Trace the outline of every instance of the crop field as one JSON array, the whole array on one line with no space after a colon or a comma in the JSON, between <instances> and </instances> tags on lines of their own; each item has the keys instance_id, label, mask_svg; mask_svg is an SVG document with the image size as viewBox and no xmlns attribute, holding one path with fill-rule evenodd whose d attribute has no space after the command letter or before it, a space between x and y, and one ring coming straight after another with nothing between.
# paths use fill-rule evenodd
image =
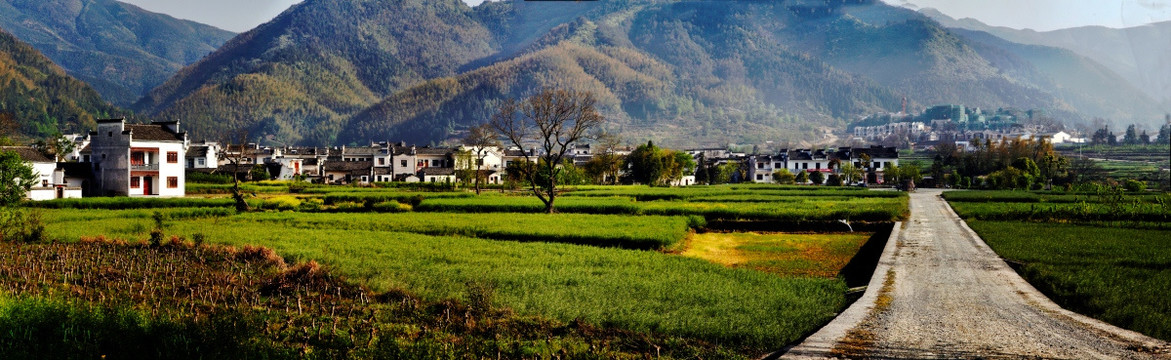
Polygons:
<instances>
[{"instance_id":1,"label":"crop field","mask_svg":"<svg viewBox=\"0 0 1171 360\"><path fill-rule=\"evenodd\" d=\"M335 274L314 262L287 264L270 249L249 246L241 249L172 240L156 245L126 243L100 238L69 244L0 244L0 328L0 352L9 358L156 358L162 355L172 359L239 358L357 359L386 358L448 359L470 358L469 354L488 354L505 358L577 358L585 356L615 359L637 359L655 351L665 358L736 358L709 343L652 334L631 335L618 329L594 327L582 322L556 322L518 315L491 305L495 290L483 283L467 283L464 301L427 301L400 289L377 293Z\"/></svg>"},{"instance_id":2,"label":"crop field","mask_svg":"<svg viewBox=\"0 0 1171 360\"><path fill-rule=\"evenodd\" d=\"M701 216L709 220L718 219L761 220L797 222L802 221L835 221L839 219L862 221L893 221L905 217L908 211L905 195L892 192L886 192L897 196L875 197L828 196L780 196L764 194L736 195L719 195L735 197L729 200L712 197L697 196L692 201L672 200L658 200L640 201L624 196L565 196L558 199L557 211L573 213L628 214L637 215L690 215ZM495 197L480 197L465 199L426 199L414 210L438 212L542 212L545 208L537 198Z\"/></svg>"},{"instance_id":3,"label":"crop field","mask_svg":"<svg viewBox=\"0 0 1171 360\"><path fill-rule=\"evenodd\" d=\"M1171 288L1171 228L1167 226L1168 212L1166 194L1098 196L1085 194L1067 195L1050 193L1006 192L971 192L944 193L952 206L995 251L1010 262L1028 281L1063 307L1126 328L1171 341L1171 302L1166 301L1165 290Z\"/></svg>"},{"instance_id":4,"label":"crop field","mask_svg":"<svg viewBox=\"0 0 1171 360\"><path fill-rule=\"evenodd\" d=\"M376 290L407 289L428 299L462 298L467 282L493 283L499 304L525 314L539 314L565 321L579 319L596 324L610 324L632 331L659 331L674 335L703 338L740 345L760 347L793 341L833 316L845 303L843 282L830 278L785 278L754 271L727 268L706 261L647 251L636 251L547 243L526 243L372 230L356 230L351 221L334 228L329 221L316 228L294 228L257 221L254 226L242 226L230 217L193 219L167 224L167 233L192 238L197 234L211 241L237 245L253 244L271 247L293 260L318 260L336 267L339 272ZM103 211L109 217L101 220L96 212L86 217L93 220L76 223L50 221L50 236L77 236L81 233L108 234L138 241L147 238L152 218L137 218L118 223L119 212ZM49 212L45 216L51 220L57 215Z\"/></svg>"},{"instance_id":5,"label":"crop field","mask_svg":"<svg viewBox=\"0 0 1171 360\"><path fill-rule=\"evenodd\" d=\"M1095 223L1106 225L1171 229L1171 197L1166 194L1085 194L1041 193L1018 191L970 191L966 192L948 192L943 195L961 217L982 220L1018 220L1064 222Z\"/></svg>"},{"instance_id":6,"label":"crop field","mask_svg":"<svg viewBox=\"0 0 1171 360\"><path fill-rule=\"evenodd\" d=\"M842 270L870 235L864 234L790 234L778 239L738 233L722 233L735 239L734 244L707 245L716 233L704 233L707 219L750 219L760 221L848 220L882 222L906 216L906 196L897 193L844 189L744 186L697 189L618 188L620 195L570 194L617 190L613 188L580 188L558 197L558 214L540 214L544 207L535 198L493 192L477 196L467 192L443 192L380 188L343 192L309 189L259 192L249 200L255 211L237 214L224 197L212 193L210 198L83 200L38 205L49 238L65 243L96 237L127 240L132 244L155 244L156 233L184 244L195 241L239 247L262 246L272 249L287 263L319 262L332 272L376 293L408 293L423 302L473 302L483 298L469 288L490 289L490 308L562 327L591 326L605 334L629 332L645 339L691 345L678 347L698 352L680 357L723 358L760 355L800 339L828 321L848 304ZM746 261L733 263L695 252L701 246L728 246Z\"/></svg>"},{"instance_id":7,"label":"crop field","mask_svg":"<svg viewBox=\"0 0 1171 360\"><path fill-rule=\"evenodd\" d=\"M712 232L693 236L683 256L700 258L728 266L748 269L785 276L832 278L836 277L872 235L867 233L798 234L776 233L722 233Z\"/></svg>"}]
</instances>

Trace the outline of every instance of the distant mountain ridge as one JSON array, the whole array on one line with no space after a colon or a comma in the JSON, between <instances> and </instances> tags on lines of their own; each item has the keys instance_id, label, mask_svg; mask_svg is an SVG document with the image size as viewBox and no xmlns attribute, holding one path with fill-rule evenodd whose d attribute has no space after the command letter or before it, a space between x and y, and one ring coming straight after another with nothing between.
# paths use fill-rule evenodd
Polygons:
<instances>
[{"instance_id":1,"label":"distant mountain ridge","mask_svg":"<svg viewBox=\"0 0 1171 360\"><path fill-rule=\"evenodd\" d=\"M84 83L70 77L61 69L31 46L20 41L4 31L0 31L0 117L17 125L17 129L0 129L6 131L15 130L15 134L3 134L22 136L30 140L44 137L58 133L80 132L92 129L95 125L95 118L109 117L121 115L122 111L103 100L99 94Z\"/></svg>"},{"instance_id":2,"label":"distant mountain ridge","mask_svg":"<svg viewBox=\"0 0 1171 360\"><path fill-rule=\"evenodd\" d=\"M1153 99L1164 104L1164 108L1171 107L1171 34L1171 21L1155 23L1122 29L1116 29L1098 26L1090 26L1040 32L1031 30L1019 30L1006 27L991 26L971 18L955 19L934 9L925 8L918 11L947 27L984 32L1012 42L1028 45L1040 45L1067 49L1101 64L1121 76Z\"/></svg>"},{"instance_id":3,"label":"distant mountain ridge","mask_svg":"<svg viewBox=\"0 0 1171 360\"><path fill-rule=\"evenodd\" d=\"M0 27L39 50L73 76L90 84L111 102L125 106L133 104L147 91L161 84L181 68L212 52L236 34L218 28L147 11L132 5L112 0L0 0Z\"/></svg>"},{"instance_id":4,"label":"distant mountain ridge","mask_svg":"<svg viewBox=\"0 0 1171 360\"><path fill-rule=\"evenodd\" d=\"M326 145L391 140L434 142L454 139L464 127L486 121L502 98L525 96L543 87L571 87L595 92L611 129L635 141L651 138L669 144L787 141L796 143L821 141L827 132L871 111L898 111L904 96L915 107L958 102L969 106L1035 108L1071 121L1094 115L1144 119L1158 106L1094 62L1051 48L1031 47L949 31L921 14L869 0L745 2L681 2L650 0L591 2L489 2L473 8L458 0L409 1L310 0L292 7L272 21L239 36L149 93L135 108L154 116L182 120L196 137L216 138L228 130L244 129L270 143ZM1101 101L1103 92L1135 97L1128 103ZM1091 73L1091 82L1060 76L1062 72Z\"/></svg>"}]
</instances>

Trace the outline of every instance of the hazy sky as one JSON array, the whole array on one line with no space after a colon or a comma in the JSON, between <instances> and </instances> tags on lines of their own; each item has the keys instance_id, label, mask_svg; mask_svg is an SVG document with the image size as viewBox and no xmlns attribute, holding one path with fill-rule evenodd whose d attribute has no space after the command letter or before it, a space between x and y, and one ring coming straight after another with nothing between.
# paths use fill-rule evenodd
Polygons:
<instances>
[{"instance_id":1,"label":"hazy sky","mask_svg":"<svg viewBox=\"0 0 1171 360\"><path fill-rule=\"evenodd\" d=\"M1171 0L881 0L889 4L896 5L908 4L911 8L932 7L954 18L973 18L990 25L1003 26L1020 29L1029 28L1034 30L1043 31L1090 25L1098 25L1116 28L1131 27L1151 23L1171 20Z\"/></svg>"},{"instance_id":2,"label":"hazy sky","mask_svg":"<svg viewBox=\"0 0 1171 360\"><path fill-rule=\"evenodd\" d=\"M910 4L915 7L933 7L950 16L957 18L971 17L992 25L1005 26L1021 29L1049 30L1087 25L1100 25L1112 27L1128 27L1154 22L1171 20L1171 0L881 0L894 5ZM274 17L300 0L121 0L151 11L164 13L180 18L189 19L238 32L246 31ZM463 0L472 5L478 4L484 0Z\"/></svg>"}]
</instances>

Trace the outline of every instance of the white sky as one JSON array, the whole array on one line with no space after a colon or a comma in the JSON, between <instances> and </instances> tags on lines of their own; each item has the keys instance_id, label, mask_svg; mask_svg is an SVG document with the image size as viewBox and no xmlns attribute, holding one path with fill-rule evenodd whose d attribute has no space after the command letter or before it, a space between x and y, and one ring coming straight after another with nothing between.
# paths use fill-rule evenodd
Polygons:
<instances>
[{"instance_id":1,"label":"white sky","mask_svg":"<svg viewBox=\"0 0 1171 360\"><path fill-rule=\"evenodd\" d=\"M971 17L991 25L1004 26L1021 29L1028 28L1040 31L1088 25L1101 25L1111 27L1129 27L1154 22L1171 20L1171 0L881 0L893 5L908 5L912 7L933 7L950 16L957 18ZM237 32L243 32L269 20L300 0L121 0L141 7L150 11L165 13L180 18L193 20ZM474 6L485 0L463 0Z\"/></svg>"},{"instance_id":2,"label":"white sky","mask_svg":"<svg viewBox=\"0 0 1171 360\"><path fill-rule=\"evenodd\" d=\"M1097 25L1115 28L1130 27L1171 20L1171 0L881 0L889 4L906 6L911 8L928 7L934 8L954 18L973 18L990 25L1022 29L1028 28L1039 31L1044 31L1090 25Z\"/></svg>"}]
</instances>

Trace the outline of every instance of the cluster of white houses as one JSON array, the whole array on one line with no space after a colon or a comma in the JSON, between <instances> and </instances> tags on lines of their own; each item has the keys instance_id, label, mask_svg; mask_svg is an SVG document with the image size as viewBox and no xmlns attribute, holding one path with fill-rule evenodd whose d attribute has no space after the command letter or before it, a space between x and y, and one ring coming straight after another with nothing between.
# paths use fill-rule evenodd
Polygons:
<instances>
[{"instance_id":1,"label":"cluster of white houses","mask_svg":"<svg viewBox=\"0 0 1171 360\"><path fill-rule=\"evenodd\" d=\"M409 146L405 143L380 142L358 147L265 147L253 144L242 146L226 146L212 142L191 142L176 122L158 122L150 124L127 124L124 119L98 120L97 129L85 136L75 135L66 137L75 144L73 152L53 159L30 147L7 147L0 150L14 151L32 165L40 180L28 195L33 200L95 196L168 197L184 196L186 172L249 174L261 168L269 178L283 180L302 179L325 184L367 184L375 182L459 182L456 169L477 170L488 184L499 184L506 180L505 170L511 163L525 160L525 154L518 149L457 147L427 147ZM794 172L835 172L834 164L853 163L855 167L874 170L880 183L882 170L898 163L898 152L893 148L876 146L867 148L809 149L782 150L773 154L754 154L734 153L724 149L697 149L686 151L710 167L734 161L747 165L747 178L733 181L773 183L772 173L783 168ZM566 156L580 166L594 156L589 144L571 146ZM675 183L683 186L695 184L694 176L688 176ZM871 163L861 163L864 153ZM619 154L630 153L628 148Z\"/></svg>"}]
</instances>

